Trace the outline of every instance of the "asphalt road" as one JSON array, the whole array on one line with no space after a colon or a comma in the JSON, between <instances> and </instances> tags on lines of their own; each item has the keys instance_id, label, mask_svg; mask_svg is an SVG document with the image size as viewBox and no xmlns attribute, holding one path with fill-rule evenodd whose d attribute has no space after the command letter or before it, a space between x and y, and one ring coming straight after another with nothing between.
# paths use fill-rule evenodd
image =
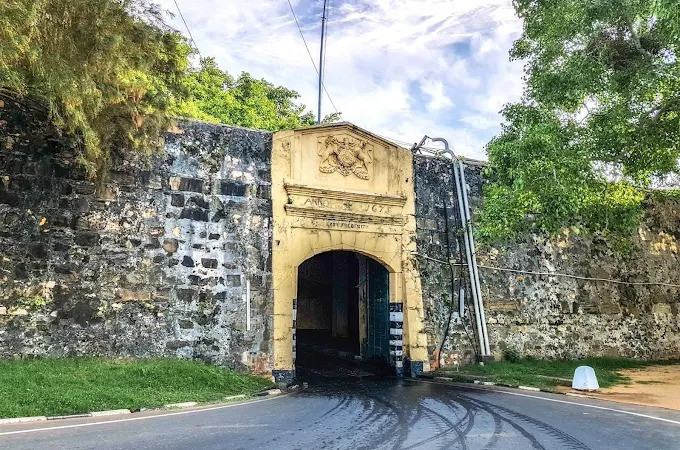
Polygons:
<instances>
[{"instance_id":1,"label":"asphalt road","mask_svg":"<svg viewBox=\"0 0 680 450\"><path fill-rule=\"evenodd\" d=\"M269 449L356 449L360 448L487 449L589 449L680 449L680 413L663 410L529 392L493 390L418 381L365 378L338 378L312 383L308 389L284 396L249 403L167 414L148 413L110 418L73 419L0 427L0 449L184 449L188 448Z\"/></svg>"}]
</instances>

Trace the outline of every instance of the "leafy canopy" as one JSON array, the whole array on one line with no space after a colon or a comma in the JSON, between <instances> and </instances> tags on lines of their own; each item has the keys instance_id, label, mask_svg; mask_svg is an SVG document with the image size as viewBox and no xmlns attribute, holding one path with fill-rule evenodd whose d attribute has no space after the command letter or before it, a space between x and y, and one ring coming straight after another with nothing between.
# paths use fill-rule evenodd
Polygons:
<instances>
[{"instance_id":1,"label":"leafy canopy","mask_svg":"<svg viewBox=\"0 0 680 450\"><path fill-rule=\"evenodd\" d=\"M305 106L295 102L300 97L297 92L280 86L276 86L265 80L258 80L244 72L236 79L218 67L213 58L201 59L200 67L191 71L185 82L190 97L179 105L176 113L181 116L227 124L275 131L313 125L315 122L314 113L305 111ZM338 121L339 114L327 115L323 122Z\"/></svg>"},{"instance_id":2,"label":"leafy canopy","mask_svg":"<svg viewBox=\"0 0 680 450\"><path fill-rule=\"evenodd\" d=\"M510 238L528 230L556 231L564 226L579 225L590 231L623 233L631 230L640 221L644 192L656 178L677 172L680 153L680 11L675 0L514 0L515 10L524 21L523 34L514 44L510 57L526 61L526 89L522 102L504 107L505 123L501 134L488 145L489 164L484 209L481 216L480 233L487 239ZM622 175L617 177L607 176L612 170Z\"/></svg>"},{"instance_id":3,"label":"leafy canopy","mask_svg":"<svg viewBox=\"0 0 680 450\"><path fill-rule=\"evenodd\" d=\"M160 133L170 125L170 109L185 96L184 78L188 67L189 47L181 35L164 25L156 8L142 0L3 0L0 5L0 94L20 99L26 98L45 107L55 125L79 139L80 145L79 159L91 176L99 176L107 171L113 149L123 147L149 155L161 146Z\"/></svg>"},{"instance_id":4,"label":"leafy canopy","mask_svg":"<svg viewBox=\"0 0 680 450\"><path fill-rule=\"evenodd\" d=\"M114 149L130 149L148 157L162 147L162 133L172 125L174 117L180 116L274 131L314 124L314 115L297 102L298 92L255 79L245 72L235 79L218 67L213 59L203 59L199 68L192 68L189 61L192 51L185 39L163 22L161 12L155 5L144 0L0 0L0 95L44 108L52 123L79 142L79 161L92 177L102 179L108 171ZM337 121L338 115L327 116L326 121Z\"/></svg>"}]
</instances>

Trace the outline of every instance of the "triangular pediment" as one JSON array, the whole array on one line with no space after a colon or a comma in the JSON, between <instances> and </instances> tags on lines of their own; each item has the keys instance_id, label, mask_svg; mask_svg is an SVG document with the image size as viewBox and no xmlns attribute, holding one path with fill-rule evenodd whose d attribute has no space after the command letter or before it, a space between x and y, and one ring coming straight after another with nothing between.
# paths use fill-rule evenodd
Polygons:
<instances>
[{"instance_id":1,"label":"triangular pediment","mask_svg":"<svg viewBox=\"0 0 680 450\"><path fill-rule=\"evenodd\" d=\"M294 130L296 132L300 132L305 134L310 133L316 133L323 134L329 132L336 132L343 131L350 135L354 135L355 138L360 138L372 140L374 142L387 147L392 147L405 148L394 142L377 134L373 133L350 122L336 122L338 123L324 124L311 126Z\"/></svg>"}]
</instances>

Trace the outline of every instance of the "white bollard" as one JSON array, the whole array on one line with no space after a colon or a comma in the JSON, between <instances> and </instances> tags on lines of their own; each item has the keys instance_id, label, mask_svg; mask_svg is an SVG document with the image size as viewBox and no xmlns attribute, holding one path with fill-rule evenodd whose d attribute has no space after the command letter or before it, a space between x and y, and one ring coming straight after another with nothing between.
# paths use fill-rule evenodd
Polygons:
<instances>
[{"instance_id":1,"label":"white bollard","mask_svg":"<svg viewBox=\"0 0 680 450\"><path fill-rule=\"evenodd\" d=\"M572 389L578 390L589 391L594 391L599 389L599 385L593 368L589 366L579 366L575 371L574 376L572 382Z\"/></svg>"}]
</instances>

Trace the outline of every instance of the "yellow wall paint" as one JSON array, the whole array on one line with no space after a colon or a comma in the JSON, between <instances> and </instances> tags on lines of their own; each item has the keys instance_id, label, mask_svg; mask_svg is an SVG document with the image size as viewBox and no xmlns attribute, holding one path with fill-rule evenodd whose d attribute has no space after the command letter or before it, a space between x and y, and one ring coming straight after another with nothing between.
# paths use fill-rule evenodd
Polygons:
<instances>
[{"instance_id":1,"label":"yellow wall paint","mask_svg":"<svg viewBox=\"0 0 680 450\"><path fill-rule=\"evenodd\" d=\"M299 130L279 132L274 135L272 155L272 197L274 224L273 247L274 323L274 368L278 370L294 370L292 347L293 301L297 292L297 267L308 258L320 253L333 250L355 251L380 261L390 272L390 301L404 303L404 356L416 361L422 361L428 371L427 342L423 327L423 309L420 281L413 253L415 249L415 210L413 180L413 158L410 151L396 146L351 124L341 123Z\"/></svg>"}]
</instances>

